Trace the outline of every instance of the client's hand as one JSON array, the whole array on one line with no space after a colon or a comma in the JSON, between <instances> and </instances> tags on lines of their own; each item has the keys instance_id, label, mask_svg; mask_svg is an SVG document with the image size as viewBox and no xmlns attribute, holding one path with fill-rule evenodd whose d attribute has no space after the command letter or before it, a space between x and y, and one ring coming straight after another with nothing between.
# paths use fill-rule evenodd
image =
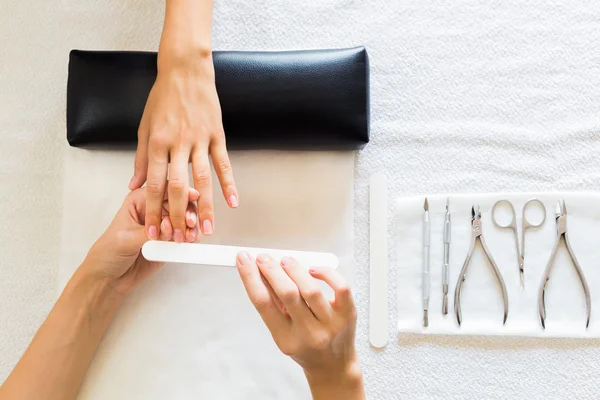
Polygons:
<instances>
[{"instance_id":1,"label":"client's hand","mask_svg":"<svg viewBox=\"0 0 600 400\"><path fill-rule=\"evenodd\" d=\"M146 187L134 191L129 194L110 225L103 235L99 238L90 250L80 270L100 279L107 280L116 291L121 294L126 294L160 267L160 263L152 263L144 259L140 252L142 246L147 240L144 227L144 221L146 209ZM194 189L190 187L185 221L187 226L185 234L186 241L194 242L198 235L195 202L200 194ZM169 213L168 200L165 195L161 207L161 240L171 240L173 235L173 229Z\"/></svg>"},{"instance_id":2,"label":"client's hand","mask_svg":"<svg viewBox=\"0 0 600 400\"><path fill-rule=\"evenodd\" d=\"M199 192L198 209L199 225L204 236L212 234L214 229L210 158L212 159L226 202L233 208L238 207L238 196L226 147L226 141L221 118L221 111L214 80L214 69L211 56L203 60L175 63L159 51L159 63L157 79L150 93L139 128L134 177L128 187L133 190L140 187L147 181L148 199L145 217L148 237L152 239L160 238L161 207L164 193L168 192L172 223L174 230L173 239L177 242L184 241L186 208L188 191L188 166L191 161L194 186ZM167 184L167 172L170 178Z\"/></svg>"},{"instance_id":3,"label":"client's hand","mask_svg":"<svg viewBox=\"0 0 600 400\"><path fill-rule=\"evenodd\" d=\"M312 392L315 399L364 399L364 393L361 370L355 348L356 311L350 290L343 278L334 269L324 268L312 268L308 270L290 258L284 258L279 264L267 255L259 255L256 261L250 258L247 253L239 253L237 261L238 269L249 297L267 326L280 350L293 359L303 368ZM314 278L325 282L335 291L335 300L329 301L325 298Z\"/></svg>"}]
</instances>

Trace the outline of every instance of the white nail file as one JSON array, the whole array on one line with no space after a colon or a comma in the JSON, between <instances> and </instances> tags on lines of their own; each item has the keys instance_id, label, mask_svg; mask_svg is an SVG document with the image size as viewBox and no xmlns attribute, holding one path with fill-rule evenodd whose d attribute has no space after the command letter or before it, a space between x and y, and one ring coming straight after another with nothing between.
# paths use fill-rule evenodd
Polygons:
<instances>
[{"instance_id":1,"label":"white nail file","mask_svg":"<svg viewBox=\"0 0 600 400\"><path fill-rule=\"evenodd\" d=\"M235 267L237 254L242 251L246 251L253 257L263 253L269 255L279 261L282 257L287 256L295 258L299 263L307 268L315 266L320 267L328 267L336 269L339 264L339 259L335 254L318 252L295 251L231 246L189 243L179 243L153 240L145 243L142 248L142 254L148 261L175 263L197 264L217 266Z\"/></svg>"},{"instance_id":2,"label":"white nail file","mask_svg":"<svg viewBox=\"0 0 600 400\"><path fill-rule=\"evenodd\" d=\"M388 186L387 177L382 173L375 173L370 180L370 202L369 206L370 218L370 298L369 340L373 347L382 348L387 344L389 336L388 327L388 214Z\"/></svg>"}]
</instances>

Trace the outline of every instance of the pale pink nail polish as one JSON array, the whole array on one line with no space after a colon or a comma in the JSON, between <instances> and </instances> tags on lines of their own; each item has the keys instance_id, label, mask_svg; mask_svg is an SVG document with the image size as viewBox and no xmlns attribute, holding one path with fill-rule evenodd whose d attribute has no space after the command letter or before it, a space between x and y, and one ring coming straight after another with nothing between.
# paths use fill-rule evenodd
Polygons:
<instances>
[{"instance_id":1,"label":"pale pink nail polish","mask_svg":"<svg viewBox=\"0 0 600 400\"><path fill-rule=\"evenodd\" d=\"M177 242L183 242L184 238L183 232L179 229L176 229L174 233L174 241Z\"/></svg>"},{"instance_id":2,"label":"pale pink nail polish","mask_svg":"<svg viewBox=\"0 0 600 400\"><path fill-rule=\"evenodd\" d=\"M242 265L247 265L252 263L251 259L248 253L246 252L240 252L238 255L238 259Z\"/></svg>"},{"instance_id":3,"label":"pale pink nail polish","mask_svg":"<svg viewBox=\"0 0 600 400\"><path fill-rule=\"evenodd\" d=\"M230 205L230 206L235 208L238 207L238 200L236 195L232 195L229 197Z\"/></svg>"},{"instance_id":4,"label":"pale pink nail polish","mask_svg":"<svg viewBox=\"0 0 600 400\"><path fill-rule=\"evenodd\" d=\"M281 260L281 265L283 266L287 266L291 265L292 261L290 257L284 256Z\"/></svg>"},{"instance_id":5,"label":"pale pink nail polish","mask_svg":"<svg viewBox=\"0 0 600 400\"><path fill-rule=\"evenodd\" d=\"M193 223L195 225L197 221L197 215L195 213L191 213L191 217L190 215L191 220Z\"/></svg>"},{"instance_id":6,"label":"pale pink nail polish","mask_svg":"<svg viewBox=\"0 0 600 400\"><path fill-rule=\"evenodd\" d=\"M213 231L212 222L209 220L204 220L202 224L202 230L204 235L209 235L213 233Z\"/></svg>"},{"instance_id":7,"label":"pale pink nail polish","mask_svg":"<svg viewBox=\"0 0 600 400\"><path fill-rule=\"evenodd\" d=\"M156 226L152 225L148 228L148 237L153 240L158 238L158 230Z\"/></svg>"},{"instance_id":8,"label":"pale pink nail polish","mask_svg":"<svg viewBox=\"0 0 600 400\"><path fill-rule=\"evenodd\" d=\"M137 177L133 176L130 181L128 187L131 188L136 178Z\"/></svg>"},{"instance_id":9,"label":"pale pink nail polish","mask_svg":"<svg viewBox=\"0 0 600 400\"><path fill-rule=\"evenodd\" d=\"M261 263L265 263L269 261L270 259L270 257L266 254L261 254L257 256L257 261Z\"/></svg>"}]
</instances>

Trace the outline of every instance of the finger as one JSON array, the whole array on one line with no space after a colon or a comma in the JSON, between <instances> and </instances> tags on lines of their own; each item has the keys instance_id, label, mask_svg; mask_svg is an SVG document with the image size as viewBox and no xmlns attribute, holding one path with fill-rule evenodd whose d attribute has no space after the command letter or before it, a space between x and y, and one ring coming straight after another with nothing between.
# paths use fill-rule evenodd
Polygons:
<instances>
[{"instance_id":1,"label":"finger","mask_svg":"<svg viewBox=\"0 0 600 400\"><path fill-rule=\"evenodd\" d=\"M171 222L169 216L165 216L162 220L161 224L160 235L160 240L166 241L170 241L172 238L173 234L173 230Z\"/></svg>"},{"instance_id":2,"label":"finger","mask_svg":"<svg viewBox=\"0 0 600 400\"><path fill-rule=\"evenodd\" d=\"M173 237L175 242L183 242L185 238L186 227L186 213L188 202L189 193L188 167L189 153L182 149L171 152L171 160L169 174L168 191L169 213L174 232Z\"/></svg>"},{"instance_id":3,"label":"finger","mask_svg":"<svg viewBox=\"0 0 600 400\"><path fill-rule=\"evenodd\" d=\"M186 212L186 225L187 225L185 238L187 242L191 242L189 243L195 242L198 237L198 232L199 234L198 228L196 223L197 221L197 211L195 203L190 203Z\"/></svg>"},{"instance_id":4,"label":"finger","mask_svg":"<svg viewBox=\"0 0 600 400\"><path fill-rule=\"evenodd\" d=\"M211 156L216 173L219 180L223 195L230 207L235 208L239 205L239 199L230 162L226 147L225 138L223 134L222 139L212 140L210 151Z\"/></svg>"},{"instance_id":5,"label":"finger","mask_svg":"<svg viewBox=\"0 0 600 400\"><path fill-rule=\"evenodd\" d=\"M192 158L192 166L194 186L199 192L198 207L198 211L199 225L201 230L204 235L209 235L213 233L214 227L212 199L211 174L210 164L205 150L195 149Z\"/></svg>"},{"instance_id":6,"label":"finger","mask_svg":"<svg viewBox=\"0 0 600 400\"><path fill-rule=\"evenodd\" d=\"M192 203L188 203L188 207L186 211L186 227L189 228L194 228L197 224L197 210L196 205Z\"/></svg>"},{"instance_id":7,"label":"finger","mask_svg":"<svg viewBox=\"0 0 600 400\"><path fill-rule=\"evenodd\" d=\"M266 254L262 254L257 257L257 263L260 271L268 281L277 296L282 302L288 312L293 319L309 321L314 320L314 316L301 296L298 288L294 282L284 271L279 263Z\"/></svg>"},{"instance_id":8,"label":"finger","mask_svg":"<svg viewBox=\"0 0 600 400\"><path fill-rule=\"evenodd\" d=\"M146 182L148 165L148 138L149 134L146 120L148 119L144 113L138 132L138 143L134 163L134 174L129 183L129 189L134 190L140 188Z\"/></svg>"},{"instance_id":9,"label":"finger","mask_svg":"<svg viewBox=\"0 0 600 400\"><path fill-rule=\"evenodd\" d=\"M198 237L198 233L199 233L198 227L194 226L193 228L186 228L185 239L186 242L190 243L194 243Z\"/></svg>"},{"instance_id":10,"label":"finger","mask_svg":"<svg viewBox=\"0 0 600 400\"><path fill-rule=\"evenodd\" d=\"M195 188L191 187L189 189L189 194L188 201L191 202L195 202L197 201L199 197L199 193Z\"/></svg>"},{"instance_id":11,"label":"finger","mask_svg":"<svg viewBox=\"0 0 600 400\"><path fill-rule=\"evenodd\" d=\"M250 300L257 310L267 327L274 335L278 332L288 327L290 323L290 319L281 312L263 281L260 271L255 261L246 252L238 253L237 260L237 268L247 293Z\"/></svg>"},{"instance_id":12,"label":"finger","mask_svg":"<svg viewBox=\"0 0 600 400\"><path fill-rule=\"evenodd\" d=\"M322 321L328 321L332 311L330 304L325 298L317 283L302 265L299 264L295 259L288 257L283 257L281 260L281 265L287 274L297 286L302 297L308 305L315 316Z\"/></svg>"},{"instance_id":13,"label":"finger","mask_svg":"<svg viewBox=\"0 0 600 400\"><path fill-rule=\"evenodd\" d=\"M199 194L198 191L193 188L189 188L189 194L188 198L189 202L188 207L189 210L189 205L194 204L195 207L194 201L195 202L198 198ZM162 209L162 213L163 217L169 214L168 191L165 191L165 195L163 198ZM194 212L197 217L197 211L196 207L193 208ZM187 216L186 214L186 218L187 220ZM134 193L136 192L131 192Z\"/></svg>"},{"instance_id":14,"label":"finger","mask_svg":"<svg viewBox=\"0 0 600 400\"><path fill-rule=\"evenodd\" d=\"M354 310L354 303L349 285L347 283L341 275L331 268L321 267L311 267L308 272L315 278L323 281L329 285L333 290L335 294L335 298L331 305L335 308L333 309L339 309Z\"/></svg>"},{"instance_id":15,"label":"finger","mask_svg":"<svg viewBox=\"0 0 600 400\"><path fill-rule=\"evenodd\" d=\"M146 213L145 220L147 234L150 239L157 239L159 236L159 229L161 222L163 196L165 195L165 190L168 168L168 149L163 145L150 143L149 148L149 159L147 183Z\"/></svg>"}]
</instances>

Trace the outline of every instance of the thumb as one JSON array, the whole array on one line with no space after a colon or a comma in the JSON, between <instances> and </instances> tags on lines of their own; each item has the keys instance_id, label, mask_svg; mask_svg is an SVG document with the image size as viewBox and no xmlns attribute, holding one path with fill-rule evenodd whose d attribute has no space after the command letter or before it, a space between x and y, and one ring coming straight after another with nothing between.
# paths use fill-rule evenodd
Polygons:
<instances>
[{"instance_id":1,"label":"thumb","mask_svg":"<svg viewBox=\"0 0 600 400\"><path fill-rule=\"evenodd\" d=\"M117 241L119 245L117 250L119 255L123 257L132 257L138 255L144 243L148 240L146 235L144 225L137 227L119 232Z\"/></svg>"}]
</instances>

